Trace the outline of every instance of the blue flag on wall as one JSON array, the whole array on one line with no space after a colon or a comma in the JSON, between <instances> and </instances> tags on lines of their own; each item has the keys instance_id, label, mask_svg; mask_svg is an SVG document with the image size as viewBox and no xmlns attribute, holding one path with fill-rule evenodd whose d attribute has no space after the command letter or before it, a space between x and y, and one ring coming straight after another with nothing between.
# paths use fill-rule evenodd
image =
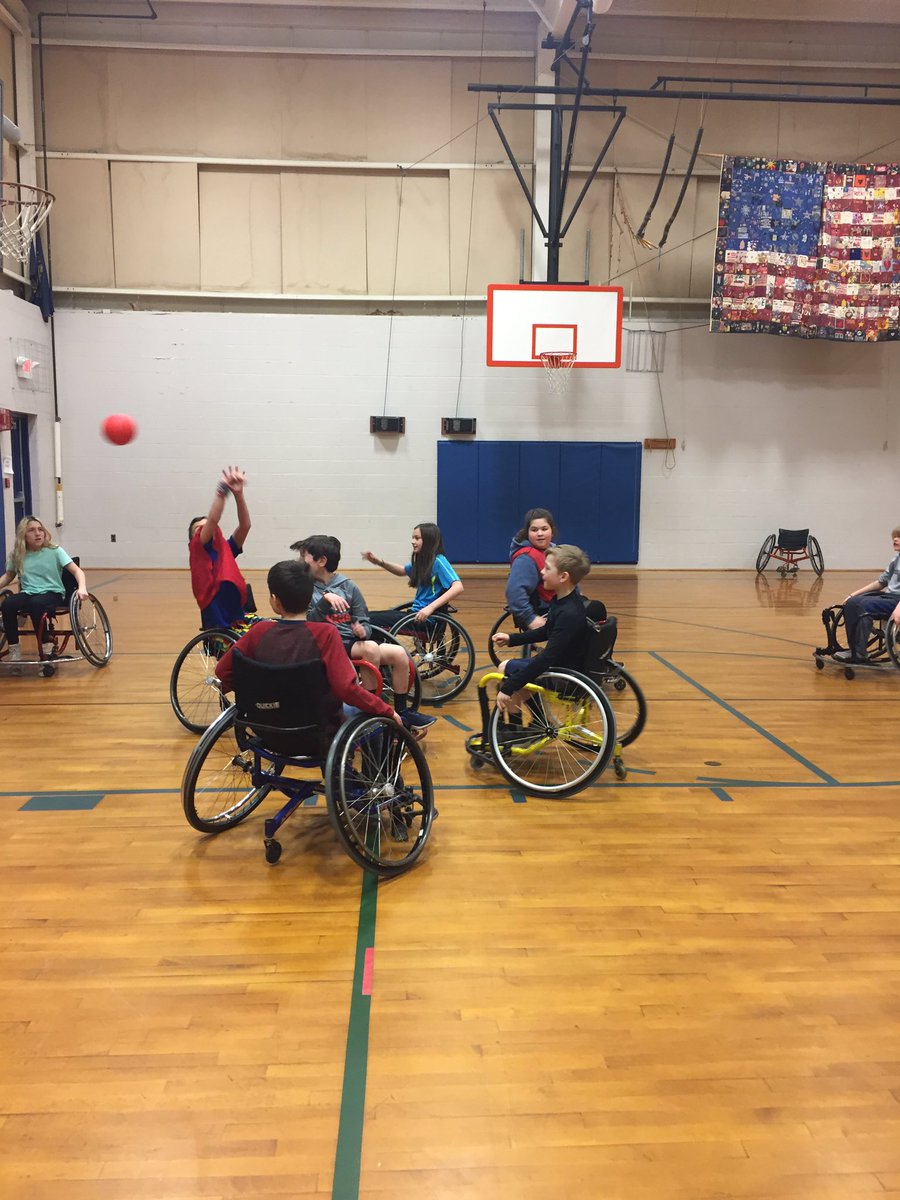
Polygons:
<instances>
[{"instance_id":1,"label":"blue flag on wall","mask_svg":"<svg viewBox=\"0 0 900 1200\"><path fill-rule=\"evenodd\" d=\"M54 311L54 307L47 269L42 248L40 233L36 233L31 246L29 258L29 273L31 288L30 302L34 303L40 308L44 321L48 322Z\"/></svg>"}]
</instances>

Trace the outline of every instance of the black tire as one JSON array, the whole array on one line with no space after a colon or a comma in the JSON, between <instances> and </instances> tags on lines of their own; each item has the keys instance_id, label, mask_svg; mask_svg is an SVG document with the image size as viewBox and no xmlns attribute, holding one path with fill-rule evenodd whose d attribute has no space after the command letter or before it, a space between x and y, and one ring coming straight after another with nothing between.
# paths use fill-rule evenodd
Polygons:
<instances>
[{"instance_id":1,"label":"black tire","mask_svg":"<svg viewBox=\"0 0 900 1200\"><path fill-rule=\"evenodd\" d=\"M423 753L413 736L393 719L361 715L343 724L331 744L325 767L326 793L330 818L345 851L356 864L386 879L407 871L421 855L429 835L434 815L433 787L430 772Z\"/></svg>"},{"instance_id":2,"label":"black tire","mask_svg":"<svg viewBox=\"0 0 900 1200\"><path fill-rule=\"evenodd\" d=\"M592 674L591 679L601 686L615 714L617 738L620 745L626 747L635 741L644 729L647 715L647 703L641 688L632 675L622 665L607 660L608 670Z\"/></svg>"},{"instance_id":3,"label":"black tire","mask_svg":"<svg viewBox=\"0 0 900 1200\"><path fill-rule=\"evenodd\" d=\"M417 622L412 614L396 624L389 632L402 645L414 662L421 687L421 700L427 704L439 705L455 697L468 685L474 671L475 655L473 643L467 631L451 616L439 613L424 622Z\"/></svg>"},{"instance_id":4,"label":"black tire","mask_svg":"<svg viewBox=\"0 0 900 1200\"><path fill-rule=\"evenodd\" d=\"M407 653L407 658L410 665L410 681L406 695L408 708L418 710L421 700L421 684L414 663ZM394 694L391 670L387 667L381 667L383 685L382 698L388 703L395 706ZM372 640L381 645L386 644L400 646L405 649L397 639L389 632L377 626L372 626Z\"/></svg>"},{"instance_id":5,"label":"black tire","mask_svg":"<svg viewBox=\"0 0 900 1200\"><path fill-rule=\"evenodd\" d=\"M268 864L276 864L280 859L282 851L282 847L281 842L271 839L265 842L265 857Z\"/></svg>"},{"instance_id":6,"label":"black tire","mask_svg":"<svg viewBox=\"0 0 900 1200\"><path fill-rule=\"evenodd\" d=\"M817 576L821 576L824 571L824 560L820 544L814 536L810 535L807 542L807 551L813 569Z\"/></svg>"},{"instance_id":7,"label":"black tire","mask_svg":"<svg viewBox=\"0 0 900 1200\"><path fill-rule=\"evenodd\" d=\"M112 654L113 644L111 630L108 618L102 605L90 592L86 601L79 600L77 593L73 592L69 602L69 614L72 630L79 650L86 661L98 668L106 667Z\"/></svg>"},{"instance_id":8,"label":"black tire","mask_svg":"<svg viewBox=\"0 0 900 1200\"><path fill-rule=\"evenodd\" d=\"M238 640L238 636L229 629L215 629L200 632L187 643L176 659L170 678L170 702L177 718L185 728L194 733L202 733L215 721L227 705L214 674L215 665L232 644Z\"/></svg>"},{"instance_id":9,"label":"black tire","mask_svg":"<svg viewBox=\"0 0 900 1200\"><path fill-rule=\"evenodd\" d=\"M182 799L185 816L194 829L206 833L217 833L236 825L251 813L271 791L271 787L262 782L254 783L255 756L252 751L239 747L234 727L234 708L229 708L204 732L189 758L182 781Z\"/></svg>"},{"instance_id":10,"label":"black tire","mask_svg":"<svg viewBox=\"0 0 900 1200\"><path fill-rule=\"evenodd\" d=\"M769 562L774 549L776 539L774 534L770 534L764 541L757 557L756 564L756 569L758 573L764 571Z\"/></svg>"},{"instance_id":11,"label":"black tire","mask_svg":"<svg viewBox=\"0 0 900 1200\"><path fill-rule=\"evenodd\" d=\"M574 795L588 786L608 766L616 744L615 715L602 689L582 674L564 669L555 669L540 675L518 719L507 720L496 707L490 716L488 732L493 758L498 768L510 783L531 795L563 798Z\"/></svg>"}]
</instances>

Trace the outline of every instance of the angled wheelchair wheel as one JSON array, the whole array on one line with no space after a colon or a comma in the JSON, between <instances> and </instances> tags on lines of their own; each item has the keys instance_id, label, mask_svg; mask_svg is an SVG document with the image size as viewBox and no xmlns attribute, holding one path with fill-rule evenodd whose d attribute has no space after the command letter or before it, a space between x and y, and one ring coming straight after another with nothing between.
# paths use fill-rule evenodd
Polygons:
<instances>
[{"instance_id":1,"label":"angled wheelchair wheel","mask_svg":"<svg viewBox=\"0 0 900 1200\"><path fill-rule=\"evenodd\" d=\"M824 569L824 560L820 544L814 536L810 535L807 542L807 552L813 569L817 576L822 576Z\"/></svg>"},{"instance_id":2,"label":"angled wheelchair wheel","mask_svg":"<svg viewBox=\"0 0 900 1200\"><path fill-rule=\"evenodd\" d=\"M441 704L458 695L468 684L474 671L475 653L472 641L467 631L450 615L438 614L420 623L411 615L395 625L390 631L394 638L404 647L414 663L421 687L421 698L424 703Z\"/></svg>"},{"instance_id":3,"label":"angled wheelchair wheel","mask_svg":"<svg viewBox=\"0 0 900 1200\"><path fill-rule=\"evenodd\" d=\"M600 685L615 715L616 735L620 746L626 747L635 741L645 727L647 712L647 703L642 690L632 675L623 666L607 659L607 669L591 675L592 680Z\"/></svg>"},{"instance_id":4,"label":"angled wheelchair wheel","mask_svg":"<svg viewBox=\"0 0 900 1200\"><path fill-rule=\"evenodd\" d=\"M238 745L234 727L234 708L229 708L210 725L196 745L188 761L182 781L182 799L185 816L194 828L205 833L215 833L233 827L251 813L272 789L268 786L253 783L254 753Z\"/></svg>"},{"instance_id":5,"label":"angled wheelchair wheel","mask_svg":"<svg viewBox=\"0 0 900 1200\"><path fill-rule=\"evenodd\" d=\"M410 666L410 680L406 694L408 708L418 709L421 701L421 684L414 663L407 655ZM390 667L382 667L381 671L383 682L382 698L389 704L394 704L394 695L392 673ZM405 650L399 641L389 632L377 626L372 626L372 640L381 645L387 644L399 646Z\"/></svg>"},{"instance_id":6,"label":"angled wheelchair wheel","mask_svg":"<svg viewBox=\"0 0 900 1200\"><path fill-rule=\"evenodd\" d=\"M491 662L496 666L501 666L505 660L521 657L522 651L521 647L498 647L493 644L493 634L500 632L506 633L511 635L519 631L512 612L506 607L493 624L488 637L488 652Z\"/></svg>"},{"instance_id":7,"label":"angled wheelchair wheel","mask_svg":"<svg viewBox=\"0 0 900 1200\"><path fill-rule=\"evenodd\" d=\"M203 733L227 706L215 674L215 668L220 658L238 639L237 635L226 629L202 631L188 642L177 657L170 678L170 700L176 716L184 727L194 733Z\"/></svg>"},{"instance_id":8,"label":"angled wheelchair wheel","mask_svg":"<svg viewBox=\"0 0 900 1200\"><path fill-rule=\"evenodd\" d=\"M69 613L72 630L79 650L85 659L95 667L100 668L107 666L112 653L112 635L107 615L101 603L89 592L87 600L81 601L73 591L69 604Z\"/></svg>"},{"instance_id":9,"label":"angled wheelchair wheel","mask_svg":"<svg viewBox=\"0 0 900 1200\"><path fill-rule=\"evenodd\" d=\"M764 571L769 562L775 547L776 538L774 534L770 534L764 541L757 557L756 564L756 569L758 573Z\"/></svg>"},{"instance_id":10,"label":"angled wheelchair wheel","mask_svg":"<svg viewBox=\"0 0 900 1200\"><path fill-rule=\"evenodd\" d=\"M885 621L884 645L890 659L895 666L900 668L900 629L889 616Z\"/></svg>"},{"instance_id":11,"label":"angled wheelchair wheel","mask_svg":"<svg viewBox=\"0 0 900 1200\"><path fill-rule=\"evenodd\" d=\"M572 796L588 786L608 765L615 748L616 728L613 710L602 689L586 677L574 671L555 669L540 676L518 715L505 718L496 707L489 720L488 734L494 762L509 782L530 795L552 797Z\"/></svg>"},{"instance_id":12,"label":"angled wheelchair wheel","mask_svg":"<svg viewBox=\"0 0 900 1200\"><path fill-rule=\"evenodd\" d=\"M434 815L433 787L429 768L417 741L393 719L362 714L343 725L332 742L325 766L326 793L329 815L343 847L356 864L386 878L403 873L412 866L424 850Z\"/></svg>"}]
</instances>

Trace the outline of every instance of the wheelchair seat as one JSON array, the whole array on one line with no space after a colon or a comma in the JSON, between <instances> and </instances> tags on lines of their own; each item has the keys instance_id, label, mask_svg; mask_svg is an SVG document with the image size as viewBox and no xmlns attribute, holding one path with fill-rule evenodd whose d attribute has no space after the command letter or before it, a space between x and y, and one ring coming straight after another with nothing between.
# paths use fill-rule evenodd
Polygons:
<instances>
[{"instance_id":1,"label":"wheelchair seat","mask_svg":"<svg viewBox=\"0 0 900 1200\"><path fill-rule=\"evenodd\" d=\"M795 530L779 528L776 543L776 548L785 551L806 551L810 530L806 529Z\"/></svg>"},{"instance_id":2,"label":"wheelchair seat","mask_svg":"<svg viewBox=\"0 0 900 1200\"><path fill-rule=\"evenodd\" d=\"M278 755L322 758L327 752L330 739L326 727L330 724L326 701L330 694L323 662L319 661L283 664L266 663L249 658L235 648L232 653L234 684L235 728L239 740L255 736L264 748Z\"/></svg>"}]
</instances>

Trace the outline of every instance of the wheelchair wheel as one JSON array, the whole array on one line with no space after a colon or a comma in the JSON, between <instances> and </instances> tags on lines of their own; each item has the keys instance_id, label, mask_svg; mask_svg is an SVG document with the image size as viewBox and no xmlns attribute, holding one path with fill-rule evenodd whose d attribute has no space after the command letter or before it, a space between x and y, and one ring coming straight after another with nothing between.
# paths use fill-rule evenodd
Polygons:
<instances>
[{"instance_id":1,"label":"wheelchair wheel","mask_svg":"<svg viewBox=\"0 0 900 1200\"><path fill-rule=\"evenodd\" d=\"M635 741L645 727L647 712L647 703L641 688L637 682L623 666L609 659L607 671L593 674L590 678L600 685L615 715L617 741L623 748Z\"/></svg>"},{"instance_id":2,"label":"wheelchair wheel","mask_svg":"<svg viewBox=\"0 0 900 1200\"><path fill-rule=\"evenodd\" d=\"M475 654L474 647L468 632L451 616L439 614L423 622L417 622L412 614L391 628L390 633L404 647L414 663L421 687L421 698L424 703L440 704L453 698L466 687L474 672Z\"/></svg>"},{"instance_id":3,"label":"wheelchair wheel","mask_svg":"<svg viewBox=\"0 0 900 1200\"><path fill-rule=\"evenodd\" d=\"M68 604L71 626L77 646L85 659L95 667L100 668L107 666L112 653L112 636L108 618L103 607L96 597L89 593L86 601L80 601L74 591Z\"/></svg>"},{"instance_id":4,"label":"wheelchair wheel","mask_svg":"<svg viewBox=\"0 0 900 1200\"><path fill-rule=\"evenodd\" d=\"M407 655L410 663L410 681L407 691L407 707L417 710L421 701L421 685L415 665ZM381 671L383 682L382 698L389 704L394 704L394 696L392 674L390 667L382 667ZM372 626L372 640L381 645L387 644L400 646L405 649L397 639L388 631L376 626Z\"/></svg>"},{"instance_id":5,"label":"wheelchair wheel","mask_svg":"<svg viewBox=\"0 0 900 1200\"><path fill-rule=\"evenodd\" d=\"M758 573L764 571L769 562L775 546L776 539L774 534L770 534L763 543L758 555L756 562L756 569Z\"/></svg>"},{"instance_id":6,"label":"wheelchair wheel","mask_svg":"<svg viewBox=\"0 0 900 1200\"><path fill-rule=\"evenodd\" d=\"M512 613L507 607L493 624L488 637L488 652L491 662L498 667L506 660L520 657L522 653L522 648L496 647L493 642L493 634L500 632L511 634L519 632L519 630Z\"/></svg>"},{"instance_id":7,"label":"wheelchair wheel","mask_svg":"<svg viewBox=\"0 0 900 1200\"><path fill-rule=\"evenodd\" d=\"M900 668L900 631L892 619L889 616L885 621L884 645L890 659L896 667Z\"/></svg>"},{"instance_id":8,"label":"wheelchair wheel","mask_svg":"<svg viewBox=\"0 0 900 1200\"><path fill-rule=\"evenodd\" d=\"M255 786L253 782L254 754L238 745L234 728L234 708L229 708L210 725L196 745L188 761L182 781L182 799L185 816L194 828L205 833L215 833L233 827L251 813L272 789L267 786Z\"/></svg>"},{"instance_id":9,"label":"wheelchair wheel","mask_svg":"<svg viewBox=\"0 0 900 1200\"><path fill-rule=\"evenodd\" d=\"M822 576L824 569L824 560L820 544L814 536L810 535L807 542L807 551L813 569L817 576Z\"/></svg>"},{"instance_id":10,"label":"wheelchair wheel","mask_svg":"<svg viewBox=\"0 0 900 1200\"><path fill-rule=\"evenodd\" d=\"M176 659L170 679L170 700L176 716L184 727L194 733L203 733L227 706L214 672L217 662L238 639L237 635L226 629L202 631L187 643Z\"/></svg>"},{"instance_id":11,"label":"wheelchair wheel","mask_svg":"<svg viewBox=\"0 0 900 1200\"><path fill-rule=\"evenodd\" d=\"M331 745L325 767L326 793L330 818L346 852L356 864L385 878L402 874L418 859L427 841L434 815L433 787L430 772L423 754L414 737L392 719L361 715L342 725Z\"/></svg>"},{"instance_id":12,"label":"wheelchair wheel","mask_svg":"<svg viewBox=\"0 0 900 1200\"><path fill-rule=\"evenodd\" d=\"M602 689L578 672L558 669L546 672L536 680L537 689L529 693L520 713L510 719L495 708L490 717L488 732L493 759L501 773L515 786L534 796L570 797L588 786L607 767L615 748L616 728L613 710Z\"/></svg>"}]
</instances>

